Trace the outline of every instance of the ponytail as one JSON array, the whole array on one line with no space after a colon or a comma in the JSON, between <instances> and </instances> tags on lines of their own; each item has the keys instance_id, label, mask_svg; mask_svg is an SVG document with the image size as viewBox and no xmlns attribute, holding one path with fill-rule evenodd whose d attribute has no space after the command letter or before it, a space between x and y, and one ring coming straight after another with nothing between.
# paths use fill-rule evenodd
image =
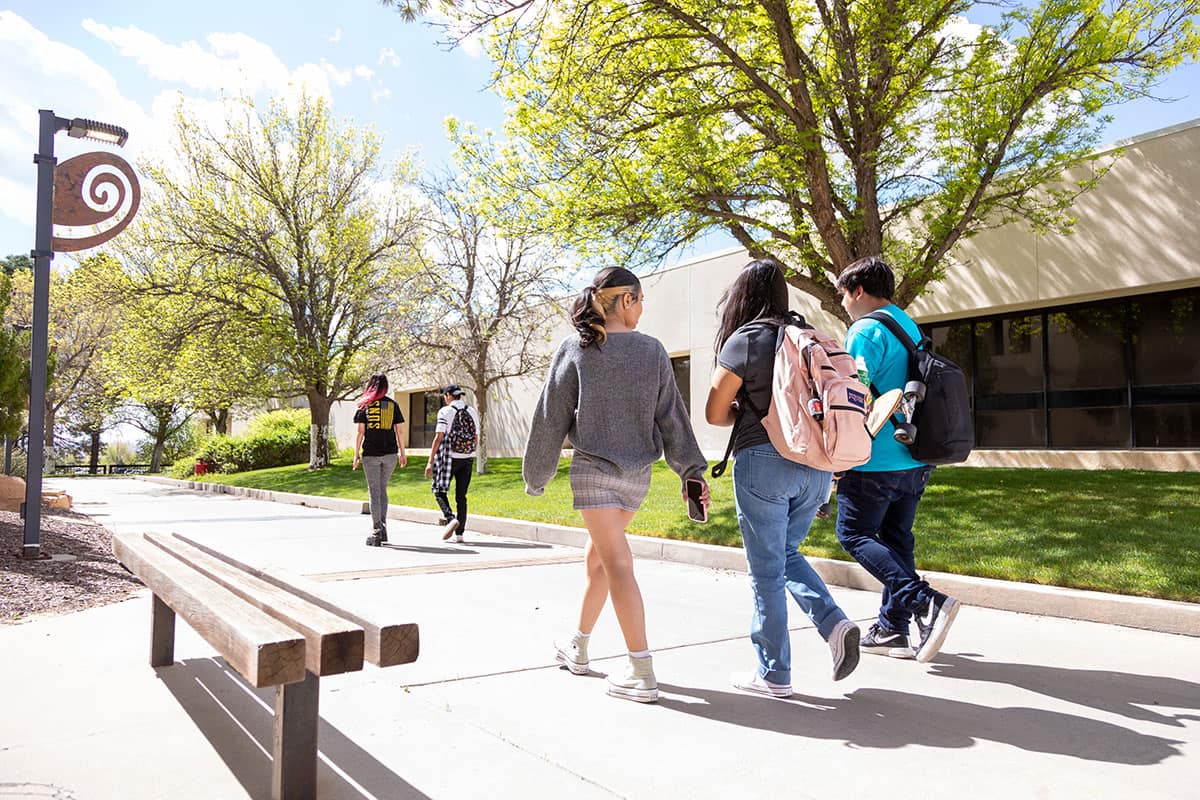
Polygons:
<instances>
[{"instance_id":1,"label":"ponytail","mask_svg":"<svg viewBox=\"0 0 1200 800\"><path fill-rule=\"evenodd\" d=\"M607 340L607 332L604 324L606 316L613 312L621 296L628 293L639 293L641 289L640 282L632 272L620 267L610 267L601 270L591 284L583 289L572 305L570 317L573 326L579 333L581 349L594 344L601 345Z\"/></svg>"},{"instance_id":2,"label":"ponytail","mask_svg":"<svg viewBox=\"0 0 1200 800\"><path fill-rule=\"evenodd\" d=\"M384 396L388 390L388 380L385 374L381 373L375 373L369 379L364 390L362 397L357 404L357 408L364 408Z\"/></svg>"}]
</instances>

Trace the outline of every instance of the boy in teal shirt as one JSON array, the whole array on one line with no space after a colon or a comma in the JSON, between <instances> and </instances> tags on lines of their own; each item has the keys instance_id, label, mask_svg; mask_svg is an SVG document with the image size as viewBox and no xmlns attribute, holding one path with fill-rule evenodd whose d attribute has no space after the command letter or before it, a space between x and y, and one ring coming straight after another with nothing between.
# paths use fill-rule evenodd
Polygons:
<instances>
[{"instance_id":1,"label":"boy in teal shirt","mask_svg":"<svg viewBox=\"0 0 1200 800\"><path fill-rule=\"evenodd\" d=\"M912 528L918 505L933 467L914 460L907 447L894 439L890 420L875 436L870 461L843 474L837 484L838 512L836 529L840 545L883 585L879 617L861 641L861 651L927 662L937 654L960 605L954 598L936 591L917 574L914 555L915 539ZM846 350L855 357L867 380L880 394L906 384L909 357L906 348L881 322L863 317L877 309L892 316L915 342L921 338L917 324L901 309L890 301L895 291L895 275L880 257L867 257L850 264L837 278L843 307L854 321L847 333ZM914 652L908 636L910 619L915 619L920 637Z\"/></svg>"}]
</instances>

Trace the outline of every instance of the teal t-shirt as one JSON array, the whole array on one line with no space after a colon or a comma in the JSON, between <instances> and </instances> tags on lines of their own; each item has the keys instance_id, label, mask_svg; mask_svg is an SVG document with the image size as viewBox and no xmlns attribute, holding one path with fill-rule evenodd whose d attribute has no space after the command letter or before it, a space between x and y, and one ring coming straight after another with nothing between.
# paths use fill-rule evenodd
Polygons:
<instances>
[{"instance_id":1,"label":"teal t-shirt","mask_svg":"<svg viewBox=\"0 0 1200 800\"><path fill-rule=\"evenodd\" d=\"M908 355L906 348L883 324L875 320L860 318L851 325L847 333L846 350L854 357L861 357L867 368L870 384L881 394L891 389L903 387L907 379ZM871 458L867 463L854 469L873 472L908 470L926 466L911 457L907 447L893 439L894 424L890 419L879 432L873 442ZM892 303L879 309L898 321L904 330L916 343L922 338L918 326L903 310Z\"/></svg>"}]
</instances>

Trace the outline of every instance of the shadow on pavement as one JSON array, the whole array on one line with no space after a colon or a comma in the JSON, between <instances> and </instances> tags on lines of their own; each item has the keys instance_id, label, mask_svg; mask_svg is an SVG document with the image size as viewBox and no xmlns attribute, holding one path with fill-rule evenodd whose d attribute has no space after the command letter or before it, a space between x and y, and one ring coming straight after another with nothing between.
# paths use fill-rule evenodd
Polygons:
<instances>
[{"instance_id":1,"label":"shadow on pavement","mask_svg":"<svg viewBox=\"0 0 1200 800\"><path fill-rule=\"evenodd\" d=\"M273 717L274 689L255 689L217 659L187 659L172 666L155 669L158 677L175 697L251 797L271 797L271 751L273 739ZM360 798L394 798L406 800L420 800L429 797L403 779L323 719L319 723L319 742L318 793L320 797L353 800ZM346 774L354 783L330 767L326 760Z\"/></svg>"},{"instance_id":2,"label":"shadow on pavement","mask_svg":"<svg viewBox=\"0 0 1200 800\"><path fill-rule=\"evenodd\" d=\"M947 678L1006 684L1040 694L1134 719L1181 727L1184 720L1200 721L1200 715L1165 714L1143 706L1155 706L1200 710L1200 684L1169 677L1139 675L1106 670L1079 669L981 660L966 654L939 654L933 661L931 675Z\"/></svg>"},{"instance_id":3,"label":"shadow on pavement","mask_svg":"<svg viewBox=\"0 0 1200 800\"><path fill-rule=\"evenodd\" d=\"M1066 713L1023 707L991 707L955 700L881 689L858 689L843 697L825 698L795 695L790 699L759 698L733 691L725 692L659 683L660 691L684 696L688 701L660 695L659 706L719 722L803 737L842 741L861 748L893 749L911 745L946 748L967 748L984 739L1034 752L1066 755L1084 760L1140 766L1151 765L1180 754L1179 741L1143 734L1112 724Z\"/></svg>"},{"instance_id":4,"label":"shadow on pavement","mask_svg":"<svg viewBox=\"0 0 1200 800\"><path fill-rule=\"evenodd\" d=\"M491 542L472 540L467 543L470 547L478 547L492 549L552 549L552 546L544 543L520 542Z\"/></svg>"},{"instance_id":5,"label":"shadow on pavement","mask_svg":"<svg viewBox=\"0 0 1200 800\"><path fill-rule=\"evenodd\" d=\"M411 545L400 544L392 542L381 544L380 549L387 549L408 552L446 555L449 554L467 554L475 552L463 549L464 546L433 546Z\"/></svg>"}]
</instances>

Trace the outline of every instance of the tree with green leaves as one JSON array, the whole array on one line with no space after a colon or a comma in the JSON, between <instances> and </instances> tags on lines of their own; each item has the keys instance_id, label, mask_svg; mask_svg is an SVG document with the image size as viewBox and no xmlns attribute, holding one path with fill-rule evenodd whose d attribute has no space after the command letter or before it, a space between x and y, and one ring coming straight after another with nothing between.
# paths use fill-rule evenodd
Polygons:
<instances>
[{"instance_id":1,"label":"tree with green leaves","mask_svg":"<svg viewBox=\"0 0 1200 800\"><path fill-rule=\"evenodd\" d=\"M1170 70L1200 53L1199 0L1053 0L1007 5L996 25L971 25L961 16L982 2L937 0L563 0L479 0L446 5L451 30L482 34L496 64L495 87L510 104L506 130L526 154L523 173L509 177L542 199L544 212L592 256L647 263L716 229L729 233L754 257L772 255L786 265L789 282L817 299L828 313L846 319L835 285L837 274L860 256L883 255L898 271L897 303L905 306L943 276L958 244L984 228L1022 219L1036 230L1070 230L1072 200L1105 170L1092 154L1112 106L1148 95ZM409 16L426 10L427 3L395 1ZM1064 177L1068 168L1089 162L1091 167Z\"/></svg>"},{"instance_id":2,"label":"tree with green leaves","mask_svg":"<svg viewBox=\"0 0 1200 800\"><path fill-rule=\"evenodd\" d=\"M101 362L89 369L81 381L73 401L65 408L65 427L68 432L84 438L88 458L90 474L97 474L102 448L102 435L121 421L116 413L121 403L123 392L108 374L102 357Z\"/></svg>"},{"instance_id":3,"label":"tree with green leaves","mask_svg":"<svg viewBox=\"0 0 1200 800\"><path fill-rule=\"evenodd\" d=\"M189 425L194 412L177 400L150 400L124 409L121 417L121 421L134 427L146 434L149 438L151 455L149 472L161 472L166 444Z\"/></svg>"},{"instance_id":4,"label":"tree with green leaves","mask_svg":"<svg viewBox=\"0 0 1200 800\"><path fill-rule=\"evenodd\" d=\"M102 356L120 319L119 293L115 289L126 281L120 262L109 255L101 253L86 258L67 273L52 271L50 275L48 333L50 365L45 398L45 447L54 448L59 413L78 398L89 372ZM12 274L12 303L4 317L7 324L27 327L32 324L32 298L33 276L31 271L18 270Z\"/></svg>"},{"instance_id":5,"label":"tree with green leaves","mask_svg":"<svg viewBox=\"0 0 1200 800\"><path fill-rule=\"evenodd\" d=\"M278 100L262 111L245 100L219 130L179 114L176 119L177 156L181 165L151 164L146 171L152 182L143 205L133 264L156 263L159 272L152 282L141 281L147 291L191 299L205 307L227 308L247 325L240 335L256 338L270 352L270 372L282 379L281 394L307 398L312 422L311 469L329 465L329 406L359 389L372 351L379 347L383 320L401 304L397 291L404 262L415 242L414 213L400 188L410 179L407 162L385 170L376 134L334 121L325 101L302 97L293 109Z\"/></svg>"},{"instance_id":6,"label":"tree with green leaves","mask_svg":"<svg viewBox=\"0 0 1200 800\"><path fill-rule=\"evenodd\" d=\"M131 282L124 294L126 313L118 335L114 339L111 353L117 382L123 385L127 396L139 398L174 399L205 415L216 434L227 435L233 407L242 402L265 399L273 395L276 385L272 369L273 356L268 340L253 334L258 324L237 309L200 298L142 290L143 283L153 285L168 277L151 267L143 281Z\"/></svg>"},{"instance_id":7,"label":"tree with green leaves","mask_svg":"<svg viewBox=\"0 0 1200 800\"><path fill-rule=\"evenodd\" d=\"M470 175L445 173L423 180L419 186L428 203L422 226L424 245L418 253L417 267L405 287L416 300L403 315L397 315L397 344L404 361L427 372L432 364L440 377L473 389L480 420L476 467L479 474L487 473L487 434L489 401L506 380L544 371L549 359L547 343L550 322L559 312L552 295L564 290L562 253L549 237L527 227L528 214L519 196L494 192Z\"/></svg>"},{"instance_id":8,"label":"tree with green leaves","mask_svg":"<svg viewBox=\"0 0 1200 800\"><path fill-rule=\"evenodd\" d=\"M19 270L23 270L32 272L34 264L32 259L28 255L20 254L13 254L0 259L0 270L9 275Z\"/></svg>"},{"instance_id":9,"label":"tree with green leaves","mask_svg":"<svg viewBox=\"0 0 1200 800\"><path fill-rule=\"evenodd\" d=\"M28 334L9 324L2 324L0 328L0 436L14 441L20 434L25 422L25 412L29 395ZM0 320L6 319L12 296L12 277L4 272L0 277Z\"/></svg>"}]
</instances>

